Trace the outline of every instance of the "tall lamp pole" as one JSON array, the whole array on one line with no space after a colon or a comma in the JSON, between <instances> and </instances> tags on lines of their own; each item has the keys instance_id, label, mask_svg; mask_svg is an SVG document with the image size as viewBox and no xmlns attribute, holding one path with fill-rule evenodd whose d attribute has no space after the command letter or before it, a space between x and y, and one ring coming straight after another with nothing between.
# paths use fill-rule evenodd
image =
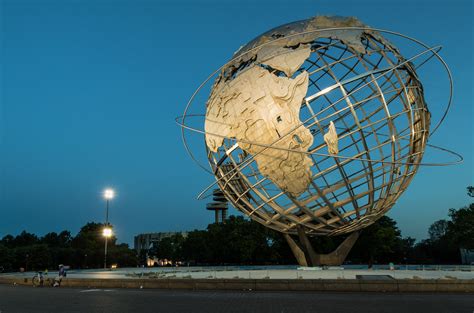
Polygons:
<instances>
[{"instance_id":1,"label":"tall lamp pole","mask_svg":"<svg viewBox=\"0 0 474 313\"><path fill-rule=\"evenodd\" d=\"M104 256L104 269L108 268L107 267L107 250L108 240L112 235L112 230L109 224L108 218L109 216L109 201L114 198L115 194L114 190L109 188L104 191L104 197L106 201L106 215L105 226L103 230L103 236L105 237Z\"/></svg>"}]
</instances>

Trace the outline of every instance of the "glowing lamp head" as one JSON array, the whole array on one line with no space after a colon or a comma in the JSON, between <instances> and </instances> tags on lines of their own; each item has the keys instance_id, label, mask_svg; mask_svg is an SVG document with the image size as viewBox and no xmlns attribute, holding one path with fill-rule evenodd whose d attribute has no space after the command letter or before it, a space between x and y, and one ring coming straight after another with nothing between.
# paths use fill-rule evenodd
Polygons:
<instances>
[{"instance_id":1,"label":"glowing lamp head","mask_svg":"<svg viewBox=\"0 0 474 313\"><path fill-rule=\"evenodd\" d=\"M115 194L114 190L109 188L104 191L104 195L103 193L105 199L109 200L114 198Z\"/></svg>"},{"instance_id":2,"label":"glowing lamp head","mask_svg":"<svg viewBox=\"0 0 474 313\"><path fill-rule=\"evenodd\" d=\"M107 227L103 229L103 236L109 238L112 236L112 229L108 227Z\"/></svg>"}]
</instances>

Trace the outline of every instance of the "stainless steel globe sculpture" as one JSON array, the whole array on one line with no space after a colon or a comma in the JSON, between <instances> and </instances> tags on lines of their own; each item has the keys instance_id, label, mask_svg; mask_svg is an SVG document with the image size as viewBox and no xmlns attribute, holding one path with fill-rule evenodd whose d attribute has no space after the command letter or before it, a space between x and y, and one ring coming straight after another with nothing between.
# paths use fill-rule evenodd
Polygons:
<instances>
[{"instance_id":1,"label":"stainless steel globe sculpture","mask_svg":"<svg viewBox=\"0 0 474 313\"><path fill-rule=\"evenodd\" d=\"M406 58L377 31L352 18L318 16L313 18L284 25L266 32L239 49L228 63L222 67L212 87L206 107L204 130L208 160L219 185L225 196L236 208L257 222L286 234L324 235L329 236L350 233L370 225L389 211L411 182L421 163L430 132L430 113L424 98L423 87L417 75L414 60L425 54L438 55L433 49L426 49L418 55Z\"/></svg>"}]
</instances>

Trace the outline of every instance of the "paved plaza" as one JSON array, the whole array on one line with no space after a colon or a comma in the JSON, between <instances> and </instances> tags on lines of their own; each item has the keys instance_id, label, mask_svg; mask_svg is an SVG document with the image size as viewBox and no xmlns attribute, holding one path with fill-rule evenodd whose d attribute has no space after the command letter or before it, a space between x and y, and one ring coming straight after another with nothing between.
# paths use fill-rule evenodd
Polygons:
<instances>
[{"instance_id":1,"label":"paved plaza","mask_svg":"<svg viewBox=\"0 0 474 313\"><path fill-rule=\"evenodd\" d=\"M0 285L0 312L5 313L72 312L87 312L91 313L108 312L120 313L125 312L184 312L209 313L220 312L233 313L255 312L316 313L320 312L343 313L351 312L376 313L421 313L425 312L434 313L444 313L461 312L471 313L474 309L474 296L469 294L405 294L343 293L326 292L322 293L296 292L266 292L234 291L230 292L220 291L172 291L160 290L106 289L54 288L37 288L21 286L12 286Z\"/></svg>"}]
</instances>

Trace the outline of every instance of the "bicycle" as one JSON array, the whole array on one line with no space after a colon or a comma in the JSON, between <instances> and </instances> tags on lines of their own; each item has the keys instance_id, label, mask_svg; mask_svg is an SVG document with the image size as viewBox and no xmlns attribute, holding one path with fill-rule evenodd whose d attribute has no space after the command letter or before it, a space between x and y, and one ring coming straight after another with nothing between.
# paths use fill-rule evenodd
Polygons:
<instances>
[{"instance_id":1,"label":"bicycle","mask_svg":"<svg viewBox=\"0 0 474 313\"><path fill-rule=\"evenodd\" d=\"M34 287L43 287L44 283L44 277L43 272L39 271L33 276L32 281L32 283Z\"/></svg>"}]
</instances>

